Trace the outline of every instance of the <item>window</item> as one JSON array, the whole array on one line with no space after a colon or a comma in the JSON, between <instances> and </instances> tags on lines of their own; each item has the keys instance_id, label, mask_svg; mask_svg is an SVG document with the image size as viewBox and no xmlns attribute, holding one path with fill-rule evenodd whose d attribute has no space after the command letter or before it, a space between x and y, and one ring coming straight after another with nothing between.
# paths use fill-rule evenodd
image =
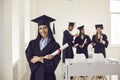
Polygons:
<instances>
[{"instance_id":1,"label":"window","mask_svg":"<svg viewBox=\"0 0 120 80\"><path fill-rule=\"evenodd\" d=\"M114 45L120 45L120 0L110 0L110 5L111 19L111 44Z\"/></svg>"}]
</instances>

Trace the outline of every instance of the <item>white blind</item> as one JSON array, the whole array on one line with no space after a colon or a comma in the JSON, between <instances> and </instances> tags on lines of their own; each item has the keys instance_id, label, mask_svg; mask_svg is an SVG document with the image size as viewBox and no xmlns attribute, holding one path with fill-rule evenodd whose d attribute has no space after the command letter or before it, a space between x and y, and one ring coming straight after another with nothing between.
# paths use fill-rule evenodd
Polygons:
<instances>
[{"instance_id":1,"label":"white blind","mask_svg":"<svg viewBox=\"0 0 120 80\"><path fill-rule=\"evenodd\" d=\"M13 64L16 63L19 58L19 50L20 52L19 47L19 26L20 28L19 23L20 25L19 20L19 0L13 0L12 9L12 55L13 61L12 59Z\"/></svg>"},{"instance_id":2,"label":"white blind","mask_svg":"<svg viewBox=\"0 0 120 80\"><path fill-rule=\"evenodd\" d=\"M120 0L110 0L110 4L111 18L111 44L116 45L120 45Z\"/></svg>"}]
</instances>

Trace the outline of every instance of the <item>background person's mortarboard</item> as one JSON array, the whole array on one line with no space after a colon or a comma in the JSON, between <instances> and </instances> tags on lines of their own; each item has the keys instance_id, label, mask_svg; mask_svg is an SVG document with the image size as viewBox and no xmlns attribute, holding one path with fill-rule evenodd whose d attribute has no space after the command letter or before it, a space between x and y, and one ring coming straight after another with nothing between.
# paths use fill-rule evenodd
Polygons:
<instances>
[{"instance_id":1,"label":"background person's mortarboard","mask_svg":"<svg viewBox=\"0 0 120 80\"><path fill-rule=\"evenodd\" d=\"M67 26L73 26L73 28L75 23L73 22L69 22L69 25Z\"/></svg>"},{"instance_id":2,"label":"background person's mortarboard","mask_svg":"<svg viewBox=\"0 0 120 80\"><path fill-rule=\"evenodd\" d=\"M80 30L84 29L84 25L81 26L76 29Z\"/></svg>"},{"instance_id":3,"label":"background person's mortarboard","mask_svg":"<svg viewBox=\"0 0 120 80\"><path fill-rule=\"evenodd\" d=\"M95 27L96 29L99 28L103 29L103 24L96 24Z\"/></svg>"}]
</instances>

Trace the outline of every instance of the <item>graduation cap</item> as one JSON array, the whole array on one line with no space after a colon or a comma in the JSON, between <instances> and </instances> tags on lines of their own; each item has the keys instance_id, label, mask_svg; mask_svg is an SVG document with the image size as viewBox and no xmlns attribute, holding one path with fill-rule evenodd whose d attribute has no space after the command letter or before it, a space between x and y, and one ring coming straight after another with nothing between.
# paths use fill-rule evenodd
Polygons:
<instances>
[{"instance_id":1,"label":"graduation cap","mask_svg":"<svg viewBox=\"0 0 120 80\"><path fill-rule=\"evenodd\" d=\"M75 23L73 22L69 22L69 26L74 26Z\"/></svg>"},{"instance_id":2,"label":"graduation cap","mask_svg":"<svg viewBox=\"0 0 120 80\"><path fill-rule=\"evenodd\" d=\"M99 28L103 29L103 24L96 24L95 27L96 29Z\"/></svg>"},{"instance_id":3,"label":"graduation cap","mask_svg":"<svg viewBox=\"0 0 120 80\"><path fill-rule=\"evenodd\" d=\"M49 25L49 26L46 27L49 27L50 25L51 22L55 21L55 19L50 17L46 15L42 15L42 16L36 18L32 20L30 20L38 24L38 26L43 25ZM53 22L53 34L55 34L55 24Z\"/></svg>"},{"instance_id":4,"label":"graduation cap","mask_svg":"<svg viewBox=\"0 0 120 80\"><path fill-rule=\"evenodd\" d=\"M84 25L81 26L76 29L80 30L84 29Z\"/></svg>"}]
</instances>

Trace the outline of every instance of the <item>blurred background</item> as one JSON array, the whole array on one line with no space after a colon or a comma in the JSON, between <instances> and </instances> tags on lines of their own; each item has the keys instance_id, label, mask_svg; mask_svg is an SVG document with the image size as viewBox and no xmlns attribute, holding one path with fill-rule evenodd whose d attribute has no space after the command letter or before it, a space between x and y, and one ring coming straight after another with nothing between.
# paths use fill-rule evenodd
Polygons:
<instances>
[{"instance_id":1,"label":"blurred background","mask_svg":"<svg viewBox=\"0 0 120 80\"><path fill-rule=\"evenodd\" d=\"M61 45L62 45L63 31L67 29L68 25L68 22L75 22L75 28L72 33L77 33L77 27L82 26L80 25L85 25L85 32L91 37L93 36L92 35L96 33L95 28L95 24L103 24L104 28L103 33L107 34L109 42L109 45L107 49L106 48L107 58L111 57L120 60L120 30L120 0L0 0L0 80L29 80L30 72L28 64L26 60L25 51L26 48L30 40L36 38L38 25L30 21L31 20L35 18L44 14L52 17L56 19L55 23L56 33L54 36L57 42ZM58 80L62 80L61 75L62 77L62 64L61 61L56 71L57 79ZM89 54L93 53L93 50L91 46L89 46ZM74 52L75 54L75 50L74 48Z\"/></svg>"}]
</instances>

